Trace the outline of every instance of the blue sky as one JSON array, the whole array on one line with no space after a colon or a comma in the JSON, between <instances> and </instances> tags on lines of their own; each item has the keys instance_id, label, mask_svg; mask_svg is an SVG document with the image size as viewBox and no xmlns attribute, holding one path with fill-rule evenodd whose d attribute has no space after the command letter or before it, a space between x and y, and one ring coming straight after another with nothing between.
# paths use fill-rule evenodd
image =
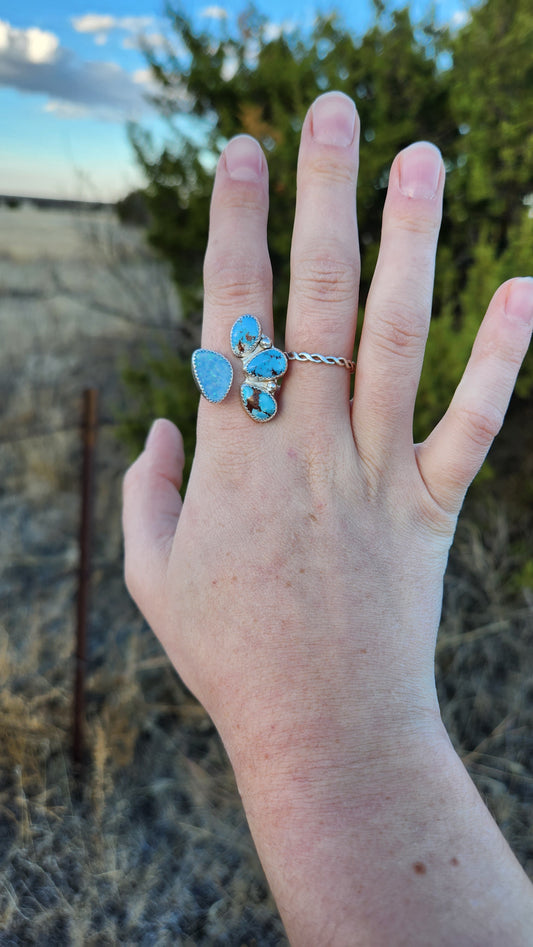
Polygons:
<instances>
[{"instance_id":1,"label":"blue sky","mask_svg":"<svg viewBox=\"0 0 533 947\"><path fill-rule=\"evenodd\" d=\"M48 5L39 0L2 0L0 11L0 121L2 129L0 155L0 194L77 198L108 201L118 199L143 181L132 156L125 128L128 119L136 119L162 137L163 127L145 99L151 85L138 41L141 34L157 45L167 30L162 3L151 0L101 0L97 5L88 0L56 0ZM294 24L311 27L316 10L329 11L332 3L303 0L259 0L255 6L267 12L274 26ZM182 8L205 27L218 31L222 17L231 25L246 5L245 0L222 0L221 4L183 0ZM372 20L371 0L337 0L334 5L352 29L363 32ZM469 4L468 0L444 0L432 3L439 21L463 22ZM415 17L428 9L428 0L413 0L411 6Z\"/></svg>"}]
</instances>

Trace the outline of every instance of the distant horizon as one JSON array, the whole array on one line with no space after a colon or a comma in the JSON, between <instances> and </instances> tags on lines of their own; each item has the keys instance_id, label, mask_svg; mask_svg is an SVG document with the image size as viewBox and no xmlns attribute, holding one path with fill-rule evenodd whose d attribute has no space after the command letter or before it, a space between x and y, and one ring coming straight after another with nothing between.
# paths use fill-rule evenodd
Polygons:
<instances>
[{"instance_id":1,"label":"distant horizon","mask_svg":"<svg viewBox=\"0 0 533 947\"><path fill-rule=\"evenodd\" d=\"M35 203L39 202L57 204L64 204L83 205L101 207L112 207L123 198L118 198L116 201L112 200L107 201L88 198L79 198L50 196L45 194L18 194L5 192L0 194L0 207L6 205L8 201L14 201ZM13 210L17 208L9 208Z\"/></svg>"}]
</instances>

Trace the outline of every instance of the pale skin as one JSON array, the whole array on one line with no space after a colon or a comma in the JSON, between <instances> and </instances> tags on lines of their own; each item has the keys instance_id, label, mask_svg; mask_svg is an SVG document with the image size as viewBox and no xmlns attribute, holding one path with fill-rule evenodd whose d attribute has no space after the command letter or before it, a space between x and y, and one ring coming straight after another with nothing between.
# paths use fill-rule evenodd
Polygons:
<instances>
[{"instance_id":1,"label":"pale skin","mask_svg":"<svg viewBox=\"0 0 533 947\"><path fill-rule=\"evenodd\" d=\"M291 362L280 393L278 415L266 424L253 423L238 403L239 363L230 353L229 331L236 318L247 311L259 317L265 333L273 335L270 267L266 239L268 187L266 160L254 139L239 135L222 154L215 178L206 261L202 346L228 355L235 368L234 386L222 404L199 403L197 450L185 499L180 498L183 446L177 427L162 418L153 425L144 451L127 473L123 489L127 585L184 681L211 714L227 749L260 857L293 947L530 946L533 928L533 889L474 788L442 725L434 684L434 653L447 557L463 498L502 422L533 326L533 280L518 277L500 287L490 302L462 380L443 419L423 444L413 445L412 416L430 318L434 265L445 175L440 153L421 141L399 153L392 165L383 221L380 254L366 307L351 404L348 372L340 367ZM355 202L359 125L353 102L336 92L316 100L302 127L285 349L351 357L356 329L359 259Z\"/></svg>"}]
</instances>

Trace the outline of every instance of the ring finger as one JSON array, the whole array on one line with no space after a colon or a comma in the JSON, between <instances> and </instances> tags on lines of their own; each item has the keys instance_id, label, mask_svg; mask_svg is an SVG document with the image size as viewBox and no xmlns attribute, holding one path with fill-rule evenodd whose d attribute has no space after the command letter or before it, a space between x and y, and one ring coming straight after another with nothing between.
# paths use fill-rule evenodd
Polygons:
<instances>
[{"instance_id":1,"label":"ring finger","mask_svg":"<svg viewBox=\"0 0 533 947\"><path fill-rule=\"evenodd\" d=\"M303 126L298 164L298 186L291 258L291 285L286 328L287 349L351 358L354 344L360 266L356 214L356 189L359 123L354 103L345 95L333 91L318 98L309 111ZM293 362L285 381L284 400L297 410L300 418L310 409L315 419L320 415L329 423L332 411L346 415L349 398L349 373L340 367Z\"/></svg>"},{"instance_id":2,"label":"ring finger","mask_svg":"<svg viewBox=\"0 0 533 947\"><path fill-rule=\"evenodd\" d=\"M383 467L394 452L413 451L412 434L413 413L430 319L436 249L441 217L444 169L439 150L427 142L419 142L401 152L392 165L383 216L382 235L378 260L367 303L358 354L353 407L354 432L360 455L374 467Z\"/></svg>"}]
</instances>

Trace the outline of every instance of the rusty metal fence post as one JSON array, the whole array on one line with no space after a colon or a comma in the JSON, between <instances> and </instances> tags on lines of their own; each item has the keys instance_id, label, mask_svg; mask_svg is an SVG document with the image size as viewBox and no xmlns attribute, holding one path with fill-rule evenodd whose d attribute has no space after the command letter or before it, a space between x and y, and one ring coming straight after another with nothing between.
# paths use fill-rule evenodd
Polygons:
<instances>
[{"instance_id":1,"label":"rusty metal fence post","mask_svg":"<svg viewBox=\"0 0 533 947\"><path fill-rule=\"evenodd\" d=\"M83 410L82 433L83 446L81 500L81 515L79 539L79 568L78 581L74 695L74 718L72 756L75 767L82 768L84 753L85 691L85 681L87 658L87 622L91 565L92 513L93 507L94 457L98 423L98 389L90 388L83 391Z\"/></svg>"}]
</instances>

